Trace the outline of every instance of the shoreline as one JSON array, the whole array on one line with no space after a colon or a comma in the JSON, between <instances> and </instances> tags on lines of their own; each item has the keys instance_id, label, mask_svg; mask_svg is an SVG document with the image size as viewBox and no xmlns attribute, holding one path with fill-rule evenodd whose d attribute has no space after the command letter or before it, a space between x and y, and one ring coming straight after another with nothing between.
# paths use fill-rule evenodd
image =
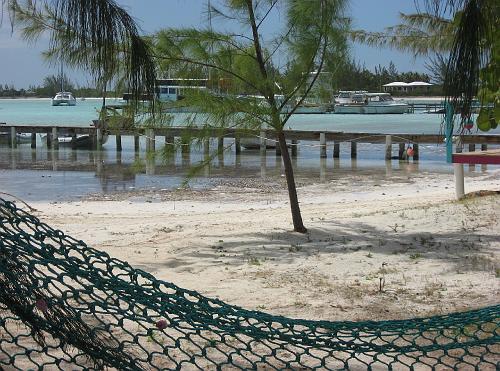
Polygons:
<instances>
[{"instance_id":1,"label":"shoreline","mask_svg":"<svg viewBox=\"0 0 500 371\"><path fill-rule=\"evenodd\" d=\"M70 235L152 274L158 278L241 307L297 318L333 320L374 320L419 317L476 308L498 303L500 266L499 214L500 198L499 194L454 201L453 174L425 174L402 183L349 179L300 186L298 190L304 220L309 232L305 235L293 233L286 191L273 186L266 190L260 189L258 184L220 184L208 192L186 191L123 195L119 198L93 197L71 202L30 202L38 211L34 214L52 227L61 229ZM468 179L467 192L499 189L500 169Z\"/></svg>"}]
</instances>

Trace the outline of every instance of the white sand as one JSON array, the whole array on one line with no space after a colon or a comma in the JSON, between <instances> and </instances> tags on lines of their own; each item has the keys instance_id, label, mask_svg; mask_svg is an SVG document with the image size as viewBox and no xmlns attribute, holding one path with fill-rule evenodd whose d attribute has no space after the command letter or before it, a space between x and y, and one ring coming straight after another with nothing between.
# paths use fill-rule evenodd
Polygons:
<instances>
[{"instance_id":1,"label":"white sand","mask_svg":"<svg viewBox=\"0 0 500 371\"><path fill-rule=\"evenodd\" d=\"M312 319L342 320L403 318L435 314L485 306L500 302L500 195L486 196L458 202L454 200L453 174L423 174L395 183L382 177L366 179L351 178L340 181L301 187L299 193L304 221L310 232L304 236L293 232L286 191L281 187L274 191L261 187L221 186L207 192L149 193L142 195L113 196L106 199L61 203L34 203L42 220L93 246L149 272L159 278L245 308L296 317ZM500 190L500 170L466 179L466 191Z\"/></svg>"}]
</instances>

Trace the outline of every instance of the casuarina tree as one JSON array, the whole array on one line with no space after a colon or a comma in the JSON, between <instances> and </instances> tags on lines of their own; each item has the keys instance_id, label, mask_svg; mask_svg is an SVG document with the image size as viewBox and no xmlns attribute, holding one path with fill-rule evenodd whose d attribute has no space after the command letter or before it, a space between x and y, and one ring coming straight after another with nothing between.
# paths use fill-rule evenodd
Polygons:
<instances>
[{"instance_id":1,"label":"casuarina tree","mask_svg":"<svg viewBox=\"0 0 500 371\"><path fill-rule=\"evenodd\" d=\"M285 128L291 116L315 88L315 84L321 76L326 60L344 57L346 48L345 31L348 23L343 16L345 0L321 0L313 1L291 0L226 0L209 5L208 12L210 22L202 28L165 29L154 35L153 40L156 56L165 74L188 78L194 66L203 67L211 89L201 90L190 89L185 95L181 105L195 107L204 114L197 124L210 128L232 127L242 131L255 131L265 127L272 131L281 151L289 197L294 230L303 233L307 231L302 219L292 164L287 145Z\"/></svg>"}]
</instances>

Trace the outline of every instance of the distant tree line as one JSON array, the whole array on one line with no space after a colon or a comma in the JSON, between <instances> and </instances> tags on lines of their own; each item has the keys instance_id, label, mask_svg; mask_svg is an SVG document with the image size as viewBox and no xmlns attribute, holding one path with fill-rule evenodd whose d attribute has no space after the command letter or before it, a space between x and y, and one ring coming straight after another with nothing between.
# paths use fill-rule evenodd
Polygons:
<instances>
[{"instance_id":1,"label":"distant tree line","mask_svg":"<svg viewBox=\"0 0 500 371\"><path fill-rule=\"evenodd\" d=\"M393 62L387 67L379 65L375 67L374 71L371 71L363 65L353 60L338 63L331 68L326 67L333 72L331 82L333 91L346 90L365 90L373 92L378 91L383 91L383 85L395 81L409 82L416 81L432 82L437 83L427 94L432 95L439 95L442 93L439 81L435 76L436 72L431 76L425 73L413 72L398 72ZM93 87L87 87L77 86L64 74L62 86L60 77L53 75L47 75L40 86L29 86L28 89L17 89L12 85L4 84L0 84L0 97L52 97L63 88L67 91L71 91L76 97L100 97L102 94L101 90ZM206 77L205 71L201 69L195 70L189 72L190 77L194 77L201 78ZM108 91L107 96L121 96L122 91ZM403 92L399 92L400 95L411 95L411 93ZM240 93L254 93L249 92L242 88ZM274 74L279 75L279 71L274 71ZM423 95L422 91L414 94ZM286 76L282 76L281 79L286 79ZM430 70L429 66L426 67Z\"/></svg>"},{"instance_id":2,"label":"distant tree line","mask_svg":"<svg viewBox=\"0 0 500 371\"><path fill-rule=\"evenodd\" d=\"M50 75L45 77L41 85L37 86L31 84L27 89L23 88L17 89L11 84L0 84L0 97L6 98L29 97L51 98L55 96L55 94L63 89L71 92L77 97L100 97L102 94L100 90L92 87L76 86L65 74L63 77L63 83L61 84L60 76ZM107 93L113 95L112 91Z\"/></svg>"},{"instance_id":3,"label":"distant tree line","mask_svg":"<svg viewBox=\"0 0 500 371\"><path fill-rule=\"evenodd\" d=\"M332 81L334 90L365 90L373 92L378 91L383 91L383 85L396 81L409 83L415 81L432 82L436 82L434 78L425 73L413 72L399 72L392 61L388 67L379 65L375 67L374 71L371 71L361 64L353 60L348 60L344 62L337 63L330 69L333 73L333 77ZM437 84L426 94L433 95L441 95L441 86ZM400 92L401 95L411 95L411 93ZM422 91L414 94L422 95Z\"/></svg>"}]
</instances>

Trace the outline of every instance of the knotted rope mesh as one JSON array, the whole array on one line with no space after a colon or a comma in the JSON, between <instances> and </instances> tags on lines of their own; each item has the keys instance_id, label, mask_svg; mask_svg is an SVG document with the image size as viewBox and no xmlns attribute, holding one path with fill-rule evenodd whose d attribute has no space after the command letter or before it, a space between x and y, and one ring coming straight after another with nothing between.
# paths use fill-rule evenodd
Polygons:
<instances>
[{"instance_id":1,"label":"knotted rope mesh","mask_svg":"<svg viewBox=\"0 0 500 371\"><path fill-rule=\"evenodd\" d=\"M451 369L468 370L494 370L500 368L500 305L472 311L432 317L390 321L338 322L299 320L243 309L157 279L150 275L47 226L35 217L0 198L0 369L8 370L53 369L76 370L116 369L121 370L206 369L262 369L437 370Z\"/></svg>"}]
</instances>

